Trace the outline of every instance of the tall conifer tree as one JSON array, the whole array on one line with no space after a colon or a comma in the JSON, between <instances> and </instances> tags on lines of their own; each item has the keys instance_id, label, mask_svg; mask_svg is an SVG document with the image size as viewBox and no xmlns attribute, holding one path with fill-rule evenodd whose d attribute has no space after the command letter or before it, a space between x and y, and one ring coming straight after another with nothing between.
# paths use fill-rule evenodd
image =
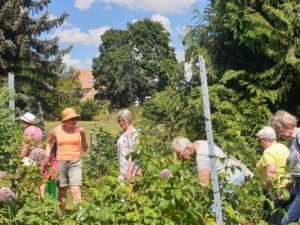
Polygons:
<instances>
[{"instance_id":1,"label":"tall conifer tree","mask_svg":"<svg viewBox=\"0 0 300 225\"><path fill-rule=\"evenodd\" d=\"M64 14L55 19L51 19L47 11L47 7L51 0L42 0L38 1L28 0L6 0L0 2L0 81L2 85L5 83L8 72L15 72L16 90L19 95L17 103L21 109L26 107L29 99L34 102L39 102L40 107L46 111L51 112L55 106L55 102L57 98L56 86L57 74L56 72L61 64L62 55L70 49L59 50L58 42L58 38L46 39L41 38L45 33L62 24L68 14Z\"/></svg>"}]
</instances>

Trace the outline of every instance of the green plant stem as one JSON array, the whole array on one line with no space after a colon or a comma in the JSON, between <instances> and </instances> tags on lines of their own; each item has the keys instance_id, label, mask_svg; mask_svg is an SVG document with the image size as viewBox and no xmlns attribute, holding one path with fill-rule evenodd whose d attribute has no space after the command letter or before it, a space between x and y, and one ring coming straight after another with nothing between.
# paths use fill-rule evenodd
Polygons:
<instances>
[{"instance_id":1,"label":"green plant stem","mask_svg":"<svg viewBox=\"0 0 300 225\"><path fill-rule=\"evenodd\" d=\"M12 225L12 221L10 208L7 202L6 205L8 210L9 218L9 224Z\"/></svg>"}]
</instances>

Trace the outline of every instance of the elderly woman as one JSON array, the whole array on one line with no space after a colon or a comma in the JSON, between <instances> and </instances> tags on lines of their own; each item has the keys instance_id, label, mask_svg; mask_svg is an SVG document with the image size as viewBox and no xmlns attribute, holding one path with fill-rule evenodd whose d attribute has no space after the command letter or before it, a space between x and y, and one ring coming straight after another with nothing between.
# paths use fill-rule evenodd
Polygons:
<instances>
[{"instance_id":1,"label":"elderly woman","mask_svg":"<svg viewBox=\"0 0 300 225\"><path fill-rule=\"evenodd\" d=\"M178 137L174 138L170 146L180 159L185 160L189 160L192 158L196 158L196 162L198 174L199 183L201 187L207 187L209 184L210 166L209 149L207 141L199 140L193 143L188 139L184 137ZM230 158L228 159L223 151L219 147L215 145L214 148L215 154L217 158L216 162L216 166L218 173L227 173L227 182L239 186L243 183L245 179L245 175L240 167L240 162L237 161ZM226 159L223 163L218 159L222 159L221 158ZM237 168L231 171L230 167L235 167Z\"/></svg>"},{"instance_id":2,"label":"elderly woman","mask_svg":"<svg viewBox=\"0 0 300 225\"><path fill-rule=\"evenodd\" d=\"M127 154L129 154L132 152L135 145L139 144L138 133L131 123L132 121L132 115L130 111L126 109L120 111L117 115L117 120L123 132L123 133L118 140L117 145L117 149L119 164L120 171L121 175L120 174L119 179L124 181L125 180L133 176L140 175L141 173L138 164L135 160L132 160L131 156Z\"/></svg>"},{"instance_id":3,"label":"elderly woman","mask_svg":"<svg viewBox=\"0 0 300 225\"><path fill-rule=\"evenodd\" d=\"M290 153L287 160L287 166L294 167L296 171L300 168L300 130L297 126L297 120L294 116L287 112L283 110L279 110L272 116L269 122L270 126L272 126L277 134L281 137L287 140L290 140L289 147ZM297 193L295 199L289 209L287 213L288 217L283 219L282 222L283 225L288 224L292 222L298 221L300 218L300 177L298 173L295 173L294 176L295 176L296 188Z\"/></svg>"},{"instance_id":4,"label":"elderly woman","mask_svg":"<svg viewBox=\"0 0 300 225\"><path fill-rule=\"evenodd\" d=\"M286 170L286 161L289 155L289 151L287 147L281 143L277 143L277 138L275 132L273 128L269 126L265 126L255 134L258 138L260 143L264 150L263 154L256 166L257 171L260 179L261 184L264 190L264 194L269 198L268 191L274 188L285 188L289 182L286 178L287 173ZM266 220L271 223L277 224L281 224L282 216L280 212L273 215L267 215ZM276 196L279 198L275 200L275 207L287 208L290 205L291 201L282 201L282 196ZM264 210L269 212L269 203L265 201L264 206Z\"/></svg>"},{"instance_id":5,"label":"elderly woman","mask_svg":"<svg viewBox=\"0 0 300 225\"><path fill-rule=\"evenodd\" d=\"M81 156L88 149L84 128L76 126L76 123L79 118L79 116L76 111L72 108L67 108L62 111L62 124L54 128L51 132L48 137L46 149L47 153L46 154L48 158L50 155L51 147L52 143L56 141L57 147L57 151L56 156L58 164L59 170L59 198L62 215L65 215L65 211L67 195L67 191L68 185L70 185L73 201L75 205L81 202L81 195L82 175L82 163Z\"/></svg>"},{"instance_id":6,"label":"elderly woman","mask_svg":"<svg viewBox=\"0 0 300 225\"><path fill-rule=\"evenodd\" d=\"M26 135L27 141L22 143L22 148L20 154L20 156L21 158L28 157L30 153L30 150L32 150L35 148L40 148L42 144L42 135L43 135L42 131L37 125L36 120L36 116L28 112L26 113L20 117L20 119L26 126L24 133L25 137Z\"/></svg>"}]
</instances>

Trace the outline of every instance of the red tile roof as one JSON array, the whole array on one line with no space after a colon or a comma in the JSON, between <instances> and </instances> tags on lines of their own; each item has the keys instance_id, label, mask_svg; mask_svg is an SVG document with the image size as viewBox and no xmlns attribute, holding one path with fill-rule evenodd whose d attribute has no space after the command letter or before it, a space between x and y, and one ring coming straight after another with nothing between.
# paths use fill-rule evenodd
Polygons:
<instances>
[{"instance_id":1,"label":"red tile roof","mask_svg":"<svg viewBox=\"0 0 300 225\"><path fill-rule=\"evenodd\" d=\"M80 100L80 102L83 102L89 99L94 99L94 97L97 93L97 91L93 88L89 90Z\"/></svg>"},{"instance_id":2,"label":"red tile roof","mask_svg":"<svg viewBox=\"0 0 300 225\"><path fill-rule=\"evenodd\" d=\"M80 72L79 77L83 89L89 89L93 88L94 80L92 73L92 70L90 69L80 69L79 72Z\"/></svg>"}]
</instances>

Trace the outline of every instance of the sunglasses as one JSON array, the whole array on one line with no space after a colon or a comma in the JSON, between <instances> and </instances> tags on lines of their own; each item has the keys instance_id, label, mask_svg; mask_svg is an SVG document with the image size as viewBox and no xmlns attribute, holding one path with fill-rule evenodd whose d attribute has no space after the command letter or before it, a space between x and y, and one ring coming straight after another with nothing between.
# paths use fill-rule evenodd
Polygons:
<instances>
[{"instance_id":1,"label":"sunglasses","mask_svg":"<svg viewBox=\"0 0 300 225\"><path fill-rule=\"evenodd\" d=\"M67 122L77 122L78 119L76 118L72 118L66 121Z\"/></svg>"}]
</instances>

